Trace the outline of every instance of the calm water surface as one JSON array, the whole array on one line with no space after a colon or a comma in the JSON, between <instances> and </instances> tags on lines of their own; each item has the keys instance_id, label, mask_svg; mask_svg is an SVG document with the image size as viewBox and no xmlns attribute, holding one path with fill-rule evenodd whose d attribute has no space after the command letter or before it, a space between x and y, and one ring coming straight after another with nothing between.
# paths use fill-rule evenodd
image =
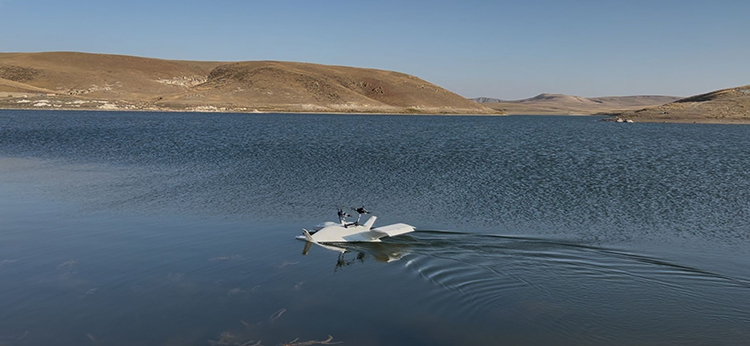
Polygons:
<instances>
[{"instance_id":1,"label":"calm water surface","mask_svg":"<svg viewBox=\"0 0 750 346\"><path fill-rule=\"evenodd\" d=\"M750 336L750 126L603 123L588 117L478 117L194 114L0 111L0 345L233 345L340 342L353 345L746 345ZM317 246L304 252L304 243L294 239L302 228L335 218L335 208L362 205L379 215L378 225L402 221L417 226L417 232L375 244L351 245L344 255Z\"/></svg>"}]
</instances>

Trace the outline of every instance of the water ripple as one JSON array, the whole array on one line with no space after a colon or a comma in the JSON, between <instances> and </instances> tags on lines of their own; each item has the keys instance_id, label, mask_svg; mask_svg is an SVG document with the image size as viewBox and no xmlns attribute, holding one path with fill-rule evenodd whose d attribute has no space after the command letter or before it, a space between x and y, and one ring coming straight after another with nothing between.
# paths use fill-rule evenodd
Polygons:
<instances>
[{"instance_id":1,"label":"water ripple","mask_svg":"<svg viewBox=\"0 0 750 346\"><path fill-rule=\"evenodd\" d=\"M551 301L569 306L594 304L601 307L628 302L648 306L657 296L669 297L658 302L676 311L695 315L704 313L704 318L725 321L749 321L748 303L738 307L732 297L750 293L750 280L672 262L647 255L607 248L548 239L499 236L438 231L419 231L395 243L410 250L404 267L440 288L442 293L432 293L430 300L440 296L440 302L459 299L462 313L470 315L479 311L499 308L515 297L526 295L532 290L538 299Z\"/></svg>"}]
</instances>

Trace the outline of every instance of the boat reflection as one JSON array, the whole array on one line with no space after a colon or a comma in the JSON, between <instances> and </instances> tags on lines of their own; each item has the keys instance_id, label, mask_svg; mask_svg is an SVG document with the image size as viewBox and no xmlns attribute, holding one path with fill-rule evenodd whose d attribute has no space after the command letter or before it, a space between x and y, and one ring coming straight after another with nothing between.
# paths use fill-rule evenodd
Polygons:
<instances>
[{"instance_id":1,"label":"boat reflection","mask_svg":"<svg viewBox=\"0 0 750 346\"><path fill-rule=\"evenodd\" d=\"M328 250L338 252L339 254L334 271L336 271L344 267L357 263L363 263L369 259L385 263L397 261L409 253L407 246L403 244L383 243L337 243L325 244L306 242L301 255L307 255L315 245ZM347 255L353 253L356 255L350 256Z\"/></svg>"}]
</instances>

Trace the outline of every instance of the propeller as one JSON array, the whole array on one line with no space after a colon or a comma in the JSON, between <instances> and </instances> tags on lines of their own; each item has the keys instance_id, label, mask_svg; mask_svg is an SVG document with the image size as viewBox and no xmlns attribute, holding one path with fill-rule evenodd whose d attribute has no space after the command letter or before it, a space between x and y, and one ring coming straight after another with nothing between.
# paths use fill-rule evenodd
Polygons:
<instances>
[{"instance_id":1,"label":"propeller","mask_svg":"<svg viewBox=\"0 0 750 346\"><path fill-rule=\"evenodd\" d=\"M355 211L359 214L370 214L370 212L365 209L364 206L359 207L361 208L356 208L352 207L351 209Z\"/></svg>"},{"instance_id":2,"label":"propeller","mask_svg":"<svg viewBox=\"0 0 750 346\"><path fill-rule=\"evenodd\" d=\"M338 208L338 216L341 217L351 217L351 215L345 212L344 211L342 208Z\"/></svg>"}]
</instances>

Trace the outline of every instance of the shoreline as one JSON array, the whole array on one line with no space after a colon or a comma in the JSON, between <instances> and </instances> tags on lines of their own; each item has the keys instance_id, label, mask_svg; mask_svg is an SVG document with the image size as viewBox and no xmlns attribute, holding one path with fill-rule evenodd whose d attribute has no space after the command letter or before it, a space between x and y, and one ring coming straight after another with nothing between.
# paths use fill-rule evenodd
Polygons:
<instances>
[{"instance_id":1,"label":"shoreline","mask_svg":"<svg viewBox=\"0 0 750 346\"><path fill-rule=\"evenodd\" d=\"M356 111L352 112L320 111L281 110L234 110L230 109L213 111L206 110L174 109L107 109L67 107L43 108L19 107L10 107L0 106L0 110L40 111L74 111L97 112L124 112L185 113L208 114L308 114L325 114L348 115L386 115L409 116L466 116L497 117L509 116L512 114L492 113L451 113L409 112L368 112Z\"/></svg>"},{"instance_id":2,"label":"shoreline","mask_svg":"<svg viewBox=\"0 0 750 346\"><path fill-rule=\"evenodd\" d=\"M0 110L41 111L74 111L97 112L148 112L214 114L321 114L348 115L383 115L406 116L477 116L481 117L534 116L577 117L609 117L599 120L605 122L616 122L616 115L594 114L584 115L562 114L509 114L487 113L445 113L423 112L370 112L354 111L350 112L334 111L289 110L280 109L274 110L242 110L230 109L216 110L166 109L146 109L140 108L128 109L61 107L50 108L34 107L8 107L0 104ZM628 118L635 123L654 123L687 124L742 125L750 125L750 119L718 119L714 118L666 119L636 119Z\"/></svg>"},{"instance_id":3,"label":"shoreline","mask_svg":"<svg viewBox=\"0 0 750 346\"><path fill-rule=\"evenodd\" d=\"M236 113L251 114L274 113L327 114L363 114L422 115L439 115L462 116L470 115L483 116L505 116L505 113L490 109L483 109L477 110L468 108L452 107L413 106L403 107L398 106L376 107L371 107L357 105L337 104L318 105L314 104L263 104L243 106L232 104L191 104L173 103L159 104L154 102L144 101L73 97L66 95L34 95L24 94L0 97L0 109L19 110L53 110L76 111L122 111L155 112L212 113Z\"/></svg>"},{"instance_id":4,"label":"shoreline","mask_svg":"<svg viewBox=\"0 0 750 346\"><path fill-rule=\"evenodd\" d=\"M704 124L727 125L750 125L750 119L730 119L708 118L692 118L678 119L670 118L672 119L649 118L629 118L622 118L625 120L631 120L635 123L654 123L677 124ZM613 115L608 118L600 120L606 122L616 122L617 116Z\"/></svg>"}]
</instances>

